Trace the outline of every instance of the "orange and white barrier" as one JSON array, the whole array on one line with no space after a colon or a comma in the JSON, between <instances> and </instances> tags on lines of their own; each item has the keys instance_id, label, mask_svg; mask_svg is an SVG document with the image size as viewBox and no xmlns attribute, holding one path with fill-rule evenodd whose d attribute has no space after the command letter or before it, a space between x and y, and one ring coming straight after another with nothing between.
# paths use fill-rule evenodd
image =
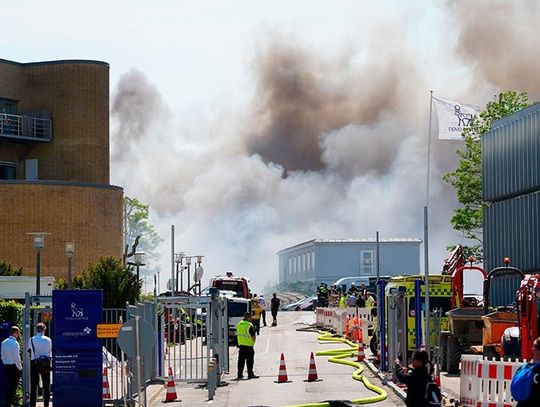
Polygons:
<instances>
[{"instance_id":1,"label":"orange and white barrier","mask_svg":"<svg viewBox=\"0 0 540 407\"><path fill-rule=\"evenodd\" d=\"M110 388L108 378L107 368L106 367L103 369L102 376L102 399L105 400L110 400L111 398Z\"/></svg>"},{"instance_id":2,"label":"orange and white barrier","mask_svg":"<svg viewBox=\"0 0 540 407\"><path fill-rule=\"evenodd\" d=\"M460 403L465 407L513 407L517 404L513 399L510 392L510 386L512 378L523 362L513 361L482 360L482 356L470 355L463 355L461 363L460 392Z\"/></svg>"},{"instance_id":3,"label":"orange and white barrier","mask_svg":"<svg viewBox=\"0 0 540 407\"><path fill-rule=\"evenodd\" d=\"M369 336L369 329L373 328L374 323L374 319L371 314L371 308L357 308L351 307L343 309L335 308L316 308L316 325L321 328L330 330L339 335L346 335L347 337L356 341L367 341Z\"/></svg>"}]
</instances>

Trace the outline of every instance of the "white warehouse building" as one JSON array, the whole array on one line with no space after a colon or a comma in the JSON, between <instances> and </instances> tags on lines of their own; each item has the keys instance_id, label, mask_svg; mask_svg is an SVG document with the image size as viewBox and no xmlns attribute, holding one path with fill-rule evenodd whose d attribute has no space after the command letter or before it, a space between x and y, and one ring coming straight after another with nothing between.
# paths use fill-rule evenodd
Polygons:
<instances>
[{"instance_id":1,"label":"white warehouse building","mask_svg":"<svg viewBox=\"0 0 540 407\"><path fill-rule=\"evenodd\" d=\"M278 252L279 260L279 283L302 281L325 281L330 284L343 277L356 276L365 277L376 276L376 252L377 248L376 239L372 238L364 239L315 239L286 248ZM416 238L380 238L379 243L379 264L380 276L416 275L420 273L420 245L422 241Z\"/></svg>"}]
</instances>

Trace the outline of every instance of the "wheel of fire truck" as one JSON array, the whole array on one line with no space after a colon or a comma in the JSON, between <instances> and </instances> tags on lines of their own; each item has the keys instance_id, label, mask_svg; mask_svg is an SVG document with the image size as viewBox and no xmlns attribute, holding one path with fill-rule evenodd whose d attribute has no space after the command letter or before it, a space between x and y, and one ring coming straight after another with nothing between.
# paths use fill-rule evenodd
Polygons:
<instances>
[{"instance_id":1,"label":"wheel of fire truck","mask_svg":"<svg viewBox=\"0 0 540 407\"><path fill-rule=\"evenodd\" d=\"M378 349L377 334L374 332L373 336L372 336L369 344L370 350L375 357L377 354Z\"/></svg>"},{"instance_id":2,"label":"wheel of fire truck","mask_svg":"<svg viewBox=\"0 0 540 407\"><path fill-rule=\"evenodd\" d=\"M446 331L441 332L440 350L441 348L440 363L440 370L442 371L446 371L447 369L448 354L447 349L448 338L451 334L451 333L447 331Z\"/></svg>"},{"instance_id":3,"label":"wheel of fire truck","mask_svg":"<svg viewBox=\"0 0 540 407\"><path fill-rule=\"evenodd\" d=\"M450 334L447 339L447 372L450 374L455 374L459 373L459 367L461 356L461 347L458 338Z\"/></svg>"}]
</instances>

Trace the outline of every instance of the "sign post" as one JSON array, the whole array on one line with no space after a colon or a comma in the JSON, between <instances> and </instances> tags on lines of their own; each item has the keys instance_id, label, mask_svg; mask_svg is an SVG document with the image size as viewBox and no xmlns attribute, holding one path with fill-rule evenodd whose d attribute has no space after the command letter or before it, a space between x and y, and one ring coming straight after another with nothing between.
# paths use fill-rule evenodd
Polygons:
<instances>
[{"instance_id":1,"label":"sign post","mask_svg":"<svg viewBox=\"0 0 540 407\"><path fill-rule=\"evenodd\" d=\"M54 331L53 361L54 407L102 407L102 340L97 337L97 325L102 321L102 314L103 294L101 290L53 290L53 307L55 314L53 327Z\"/></svg>"}]
</instances>

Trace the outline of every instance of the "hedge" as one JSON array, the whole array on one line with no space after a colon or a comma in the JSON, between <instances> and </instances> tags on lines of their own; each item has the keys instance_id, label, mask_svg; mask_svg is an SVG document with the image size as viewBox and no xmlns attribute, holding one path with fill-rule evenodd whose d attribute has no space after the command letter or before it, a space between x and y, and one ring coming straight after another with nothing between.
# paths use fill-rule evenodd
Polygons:
<instances>
[{"instance_id":1,"label":"hedge","mask_svg":"<svg viewBox=\"0 0 540 407\"><path fill-rule=\"evenodd\" d=\"M13 325L17 325L22 331L23 326L22 321L24 306L23 305L11 300L7 301L0 300L0 322L8 322Z\"/></svg>"}]
</instances>

